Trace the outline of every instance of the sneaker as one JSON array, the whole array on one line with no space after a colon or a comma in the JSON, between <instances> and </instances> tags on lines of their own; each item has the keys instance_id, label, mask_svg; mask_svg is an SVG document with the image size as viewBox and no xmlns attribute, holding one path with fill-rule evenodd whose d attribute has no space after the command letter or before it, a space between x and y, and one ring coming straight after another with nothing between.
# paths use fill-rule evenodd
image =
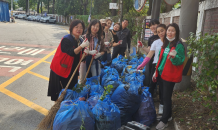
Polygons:
<instances>
[{"instance_id":1,"label":"sneaker","mask_svg":"<svg viewBox=\"0 0 218 130\"><path fill-rule=\"evenodd\" d=\"M166 124L161 121L160 121L156 127L156 130L161 130L165 129L168 125L166 122Z\"/></svg>"},{"instance_id":2,"label":"sneaker","mask_svg":"<svg viewBox=\"0 0 218 130\"><path fill-rule=\"evenodd\" d=\"M163 117L161 116L157 116L157 121L161 121L159 120ZM171 117L167 120L170 121L172 120L172 117Z\"/></svg>"},{"instance_id":3,"label":"sneaker","mask_svg":"<svg viewBox=\"0 0 218 130\"><path fill-rule=\"evenodd\" d=\"M163 114L163 105L159 104L159 110L158 114Z\"/></svg>"}]
</instances>

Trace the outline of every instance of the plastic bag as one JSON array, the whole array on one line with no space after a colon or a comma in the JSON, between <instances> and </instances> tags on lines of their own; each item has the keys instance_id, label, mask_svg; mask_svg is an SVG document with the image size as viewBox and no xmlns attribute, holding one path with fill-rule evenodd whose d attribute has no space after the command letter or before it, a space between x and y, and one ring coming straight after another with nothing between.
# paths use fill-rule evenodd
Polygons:
<instances>
[{"instance_id":1,"label":"plastic bag","mask_svg":"<svg viewBox=\"0 0 218 130\"><path fill-rule=\"evenodd\" d=\"M91 87L92 86L87 84L84 86L81 86L78 84L77 83L73 89L75 89L73 92L71 100L74 100L80 97L88 97L89 92ZM78 90L81 88L82 87L82 90Z\"/></svg>"},{"instance_id":2,"label":"plastic bag","mask_svg":"<svg viewBox=\"0 0 218 130\"><path fill-rule=\"evenodd\" d=\"M104 68L106 69L102 69L100 77L101 80L99 81L102 81L103 76L108 73L115 74L119 75L119 74L115 68L107 67Z\"/></svg>"},{"instance_id":3,"label":"plastic bag","mask_svg":"<svg viewBox=\"0 0 218 130\"><path fill-rule=\"evenodd\" d=\"M121 84L114 92L111 97L112 102L118 106L120 111L121 120L121 124L124 125L128 124L126 123L133 120L132 116L135 114L140 106L141 100L142 99L141 96L142 92L141 88L141 84L135 81L133 81L129 83L131 84Z\"/></svg>"},{"instance_id":4,"label":"plastic bag","mask_svg":"<svg viewBox=\"0 0 218 130\"><path fill-rule=\"evenodd\" d=\"M98 102L92 110L93 113L95 118L96 123L95 126L95 130L116 130L121 127L120 115L120 111L118 107L115 104L111 103L110 99L107 96L105 100L104 98L104 101L98 100Z\"/></svg>"},{"instance_id":5,"label":"plastic bag","mask_svg":"<svg viewBox=\"0 0 218 130\"><path fill-rule=\"evenodd\" d=\"M94 95L90 97L89 98L87 101L89 105L89 106L92 110L97 103L101 96L101 94L97 94L95 95Z\"/></svg>"},{"instance_id":6,"label":"plastic bag","mask_svg":"<svg viewBox=\"0 0 218 130\"><path fill-rule=\"evenodd\" d=\"M142 97L142 101L140 106L137 112L134 116L134 120L147 126L150 126L152 123L156 121L156 113L155 108L152 97L149 91L148 92L149 88L147 87L143 92Z\"/></svg>"},{"instance_id":7,"label":"plastic bag","mask_svg":"<svg viewBox=\"0 0 218 130\"><path fill-rule=\"evenodd\" d=\"M104 88L100 85L92 85L90 89L90 94L88 95L92 96L98 94L102 94L104 92Z\"/></svg>"},{"instance_id":8,"label":"plastic bag","mask_svg":"<svg viewBox=\"0 0 218 130\"><path fill-rule=\"evenodd\" d=\"M76 101L69 100L67 101L63 101L61 104L61 106L56 115L54 121L53 126L53 130L78 130L82 127L83 127L87 130L95 130L94 125L95 127L95 122L94 117L91 111L88 106L88 103L83 101Z\"/></svg>"},{"instance_id":9,"label":"plastic bag","mask_svg":"<svg viewBox=\"0 0 218 130\"><path fill-rule=\"evenodd\" d=\"M86 81L86 85L99 85L101 83L99 81L100 77L98 76L93 76L95 77L87 78Z\"/></svg>"},{"instance_id":10,"label":"plastic bag","mask_svg":"<svg viewBox=\"0 0 218 130\"><path fill-rule=\"evenodd\" d=\"M132 81L136 81L140 83L142 87L144 86L143 83L143 81L145 78L144 74L139 72L136 72L132 74L126 74L125 77L125 81L128 82Z\"/></svg>"},{"instance_id":11,"label":"plastic bag","mask_svg":"<svg viewBox=\"0 0 218 130\"><path fill-rule=\"evenodd\" d=\"M108 82L112 81L116 81L114 82L118 81L119 77L119 75L111 73L108 73L104 75L102 79L102 83L101 81L102 86L107 86L108 84Z\"/></svg>"},{"instance_id":12,"label":"plastic bag","mask_svg":"<svg viewBox=\"0 0 218 130\"><path fill-rule=\"evenodd\" d=\"M70 89L67 89L65 96L63 100L63 101L68 100L72 100L72 96L74 93L74 91ZM59 94L60 97L61 93L65 90L63 88Z\"/></svg>"}]
</instances>

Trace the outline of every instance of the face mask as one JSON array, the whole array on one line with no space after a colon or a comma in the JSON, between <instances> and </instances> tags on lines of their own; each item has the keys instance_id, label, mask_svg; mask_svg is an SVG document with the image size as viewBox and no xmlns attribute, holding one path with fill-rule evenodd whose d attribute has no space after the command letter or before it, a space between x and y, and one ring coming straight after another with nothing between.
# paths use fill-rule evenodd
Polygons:
<instances>
[{"instance_id":1,"label":"face mask","mask_svg":"<svg viewBox=\"0 0 218 130\"><path fill-rule=\"evenodd\" d=\"M174 38L176 37L169 39L171 38L166 37L170 42L176 39Z\"/></svg>"}]
</instances>

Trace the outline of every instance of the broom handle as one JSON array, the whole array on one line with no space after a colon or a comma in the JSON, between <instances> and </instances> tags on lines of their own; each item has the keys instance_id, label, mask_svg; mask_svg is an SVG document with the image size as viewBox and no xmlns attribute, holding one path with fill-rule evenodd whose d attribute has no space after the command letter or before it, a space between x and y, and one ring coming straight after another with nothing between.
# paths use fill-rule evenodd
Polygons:
<instances>
[{"instance_id":1,"label":"broom handle","mask_svg":"<svg viewBox=\"0 0 218 130\"><path fill-rule=\"evenodd\" d=\"M86 81L86 79L89 73L92 63L94 59L93 56L92 58L87 71L84 79L83 82L84 84ZM95 49L96 51L98 47L98 46L98 43Z\"/></svg>"},{"instance_id":2,"label":"broom handle","mask_svg":"<svg viewBox=\"0 0 218 130\"><path fill-rule=\"evenodd\" d=\"M68 89L69 86L73 78L76 73L76 72L78 69L81 63L85 56L85 53L83 53L82 57L79 62L71 77L69 81L68 82L67 86L66 86L65 90Z\"/></svg>"}]
</instances>

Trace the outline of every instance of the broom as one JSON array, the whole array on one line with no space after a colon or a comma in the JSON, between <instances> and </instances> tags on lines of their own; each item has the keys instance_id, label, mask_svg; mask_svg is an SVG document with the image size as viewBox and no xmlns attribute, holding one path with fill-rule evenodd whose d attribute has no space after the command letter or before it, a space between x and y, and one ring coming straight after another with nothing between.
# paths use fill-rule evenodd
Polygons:
<instances>
[{"instance_id":1,"label":"broom","mask_svg":"<svg viewBox=\"0 0 218 130\"><path fill-rule=\"evenodd\" d=\"M57 112L59 110L61 102L62 102L66 94L66 92L73 78L76 73L76 72L78 69L82 60L84 59L85 55L85 53L83 53L82 57L79 62L70 79L66 87L59 97L55 103L51 108L48 113L40 123L37 127L37 129L35 130L53 130L53 122Z\"/></svg>"}]
</instances>

